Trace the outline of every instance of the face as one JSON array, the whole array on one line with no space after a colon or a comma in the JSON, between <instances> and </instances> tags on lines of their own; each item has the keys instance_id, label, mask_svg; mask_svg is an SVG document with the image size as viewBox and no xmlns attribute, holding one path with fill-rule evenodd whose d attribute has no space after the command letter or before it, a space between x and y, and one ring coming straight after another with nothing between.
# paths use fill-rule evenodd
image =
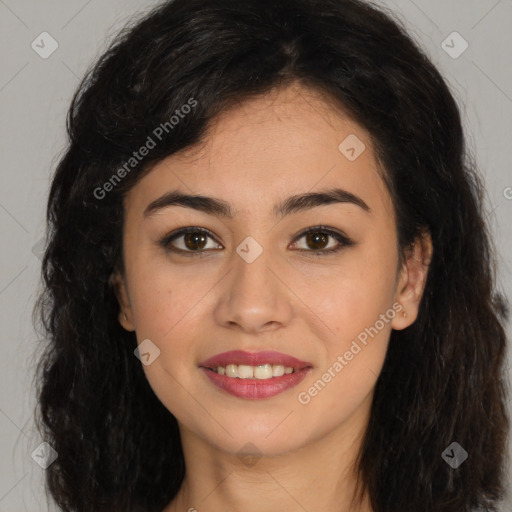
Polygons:
<instances>
[{"instance_id":1,"label":"face","mask_svg":"<svg viewBox=\"0 0 512 512\"><path fill-rule=\"evenodd\" d=\"M391 330L404 328L414 322L425 276L415 257L399 268L394 207L381 176L368 133L312 91L294 86L248 101L216 118L202 146L171 156L159 163L130 190L125 201L124 247L125 275L119 278L120 321L127 330L135 330L150 387L183 428L220 450L235 453L249 441L263 454L277 454L305 446L355 421L366 422L375 383L383 365ZM216 201L183 200L177 203L175 193L212 198ZM304 194L316 194L307 199L297 199Z\"/></svg>"}]
</instances>

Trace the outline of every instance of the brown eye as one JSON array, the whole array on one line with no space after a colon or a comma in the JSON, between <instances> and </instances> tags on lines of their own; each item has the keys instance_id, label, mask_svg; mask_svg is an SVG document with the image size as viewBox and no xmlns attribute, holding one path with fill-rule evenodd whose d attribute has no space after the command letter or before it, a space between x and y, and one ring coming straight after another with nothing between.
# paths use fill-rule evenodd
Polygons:
<instances>
[{"instance_id":1,"label":"brown eye","mask_svg":"<svg viewBox=\"0 0 512 512\"><path fill-rule=\"evenodd\" d=\"M320 226L310 228L297 237L296 240L305 239L305 247L300 247L297 241L293 243L294 248L302 252L309 253L313 255L320 255L330 253L334 253L340 250L344 247L354 245L354 243L345 235L324 227ZM329 241L331 240L339 242L332 244L329 248Z\"/></svg>"},{"instance_id":2,"label":"brown eye","mask_svg":"<svg viewBox=\"0 0 512 512\"><path fill-rule=\"evenodd\" d=\"M186 233L183 238L186 248L192 250L203 249L206 244L207 239L206 235L200 232L193 232L189 233Z\"/></svg>"},{"instance_id":3,"label":"brown eye","mask_svg":"<svg viewBox=\"0 0 512 512\"><path fill-rule=\"evenodd\" d=\"M159 243L166 251L176 253L187 256L208 256L212 250L218 250L224 248L214 240L215 239L211 233L203 228L193 227L187 227L176 231L164 237ZM301 252L315 256L319 256L337 252L343 248L355 244L346 235L322 226L319 226L310 228L297 237L295 240L305 239L305 247L300 247L300 244L296 241L292 243L292 247ZM331 241L336 243L330 244Z\"/></svg>"},{"instance_id":4,"label":"brown eye","mask_svg":"<svg viewBox=\"0 0 512 512\"><path fill-rule=\"evenodd\" d=\"M329 235L322 234L318 233L308 233L306 236L306 240L309 247L313 249L318 250L324 249L327 244L329 239Z\"/></svg>"},{"instance_id":5,"label":"brown eye","mask_svg":"<svg viewBox=\"0 0 512 512\"><path fill-rule=\"evenodd\" d=\"M214 240L211 234L207 231L201 228L190 227L188 228L181 229L163 238L159 243L167 250L171 252L180 253L193 256L208 253L212 249L218 249L222 247L215 243L208 246L209 240L215 241Z\"/></svg>"}]
</instances>

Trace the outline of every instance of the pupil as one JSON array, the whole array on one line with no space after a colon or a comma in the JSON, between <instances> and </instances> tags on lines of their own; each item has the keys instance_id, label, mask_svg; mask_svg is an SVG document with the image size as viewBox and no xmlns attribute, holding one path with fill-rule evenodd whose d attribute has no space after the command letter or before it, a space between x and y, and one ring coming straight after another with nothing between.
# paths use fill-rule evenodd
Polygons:
<instances>
[{"instance_id":1,"label":"pupil","mask_svg":"<svg viewBox=\"0 0 512 512\"><path fill-rule=\"evenodd\" d=\"M315 246L318 244L322 245L322 243L325 244L328 236L316 233L314 234L308 234L308 244L311 240L313 245L318 249L319 247Z\"/></svg>"},{"instance_id":2,"label":"pupil","mask_svg":"<svg viewBox=\"0 0 512 512\"><path fill-rule=\"evenodd\" d=\"M187 233L185 237L185 243L188 249L194 249L203 248L206 237L203 233L199 233L195 232L197 233ZM198 248L197 245L201 245ZM191 242L190 244L188 243Z\"/></svg>"}]
</instances>

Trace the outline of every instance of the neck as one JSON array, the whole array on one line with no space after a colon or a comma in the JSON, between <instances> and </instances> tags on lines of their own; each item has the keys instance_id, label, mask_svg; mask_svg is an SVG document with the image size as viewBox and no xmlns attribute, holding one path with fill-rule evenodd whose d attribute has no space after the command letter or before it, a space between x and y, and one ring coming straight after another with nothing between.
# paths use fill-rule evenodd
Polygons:
<instances>
[{"instance_id":1,"label":"neck","mask_svg":"<svg viewBox=\"0 0 512 512\"><path fill-rule=\"evenodd\" d=\"M224 510L251 512L280 512L284 510L301 512L317 510L343 512L372 512L368 497L364 495L362 503L358 503L354 498L356 491L356 459L359 452L364 431L360 428L360 419L353 418L338 429L296 450L277 456L243 460L235 454L223 452L205 441L180 424L186 468L186 476L178 494L164 512L190 511L209 512Z\"/></svg>"}]
</instances>

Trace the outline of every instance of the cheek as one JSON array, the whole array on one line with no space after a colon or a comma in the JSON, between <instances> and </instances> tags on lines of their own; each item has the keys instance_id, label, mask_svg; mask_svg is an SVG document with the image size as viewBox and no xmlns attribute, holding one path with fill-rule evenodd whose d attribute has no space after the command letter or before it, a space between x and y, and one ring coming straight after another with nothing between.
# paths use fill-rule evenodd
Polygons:
<instances>
[{"instance_id":1,"label":"cheek","mask_svg":"<svg viewBox=\"0 0 512 512\"><path fill-rule=\"evenodd\" d=\"M350 398L344 397L344 409L352 399L354 404L363 399L372 388L381 369L386 355L391 329L391 321L397 313L394 307L395 264L395 252L389 249L386 255L376 246L374 250L366 251L364 257L354 253L339 270L329 282L328 287L323 290L322 299L316 294L310 295L311 300L318 299L312 308L319 312L319 317L323 324L329 327L329 335L322 338L327 341L322 348L325 353L319 373L321 381L316 388L311 390L312 394L322 395L321 399L316 400L317 404L322 403L327 407L340 408L339 396L350 390Z\"/></svg>"},{"instance_id":2,"label":"cheek","mask_svg":"<svg viewBox=\"0 0 512 512\"><path fill-rule=\"evenodd\" d=\"M190 322L201 308L201 304L205 302L207 292L215 283L214 276L209 276L199 271L197 266L183 267L174 266L165 260L158 260L147 258L134 265L132 271L133 280L130 284L130 298L138 337L153 337L164 342L185 322Z\"/></svg>"},{"instance_id":3,"label":"cheek","mask_svg":"<svg viewBox=\"0 0 512 512\"><path fill-rule=\"evenodd\" d=\"M190 406L191 396L189 390L193 390L197 376L193 375L197 347L193 341L200 336L202 321L197 317L204 314L205 294L211 287L205 280L182 273L170 272L169 267L156 264L133 271L134 279L131 284L131 301L138 342L148 339L158 348L159 354L150 365L142 365L146 377L155 394L168 410L172 412L179 421L190 423L195 415L200 416L205 411L197 410Z\"/></svg>"},{"instance_id":4,"label":"cheek","mask_svg":"<svg viewBox=\"0 0 512 512\"><path fill-rule=\"evenodd\" d=\"M173 402L180 384L189 386L195 377L193 373L197 363L198 341L205 338L205 325L211 318L212 305L211 301L215 294L214 289L220 277L212 272L204 272L196 265L177 267L173 268L169 262L140 258L141 265L133 266L132 273L133 279L130 285L130 297L138 342L148 339L159 349L159 355L153 364L144 367L147 377L158 396L160 390L169 391L171 386L176 389L164 401L170 405L169 400Z\"/></svg>"},{"instance_id":5,"label":"cheek","mask_svg":"<svg viewBox=\"0 0 512 512\"><path fill-rule=\"evenodd\" d=\"M319 327L318 336L328 340L334 340L335 345L357 336L364 329L373 325L393 304L395 293L396 265L396 252L388 242L383 248L383 242L378 240L370 240L362 247L349 250L333 265L319 265L313 271L311 267L294 265L293 284L298 296L305 298L304 302L318 317L316 323Z\"/></svg>"},{"instance_id":6,"label":"cheek","mask_svg":"<svg viewBox=\"0 0 512 512\"><path fill-rule=\"evenodd\" d=\"M362 414L370 406L372 393L384 363L388 347L391 330L391 321L396 313L388 299L387 286L380 289L371 286L371 294L360 283L350 281L341 293L322 310L322 319L332 327L336 335L328 337L330 341L318 347L317 352L323 351L322 364L316 368L314 374L297 389L296 398L302 419L302 426L306 431L310 430L320 437L340 425Z\"/></svg>"}]
</instances>

